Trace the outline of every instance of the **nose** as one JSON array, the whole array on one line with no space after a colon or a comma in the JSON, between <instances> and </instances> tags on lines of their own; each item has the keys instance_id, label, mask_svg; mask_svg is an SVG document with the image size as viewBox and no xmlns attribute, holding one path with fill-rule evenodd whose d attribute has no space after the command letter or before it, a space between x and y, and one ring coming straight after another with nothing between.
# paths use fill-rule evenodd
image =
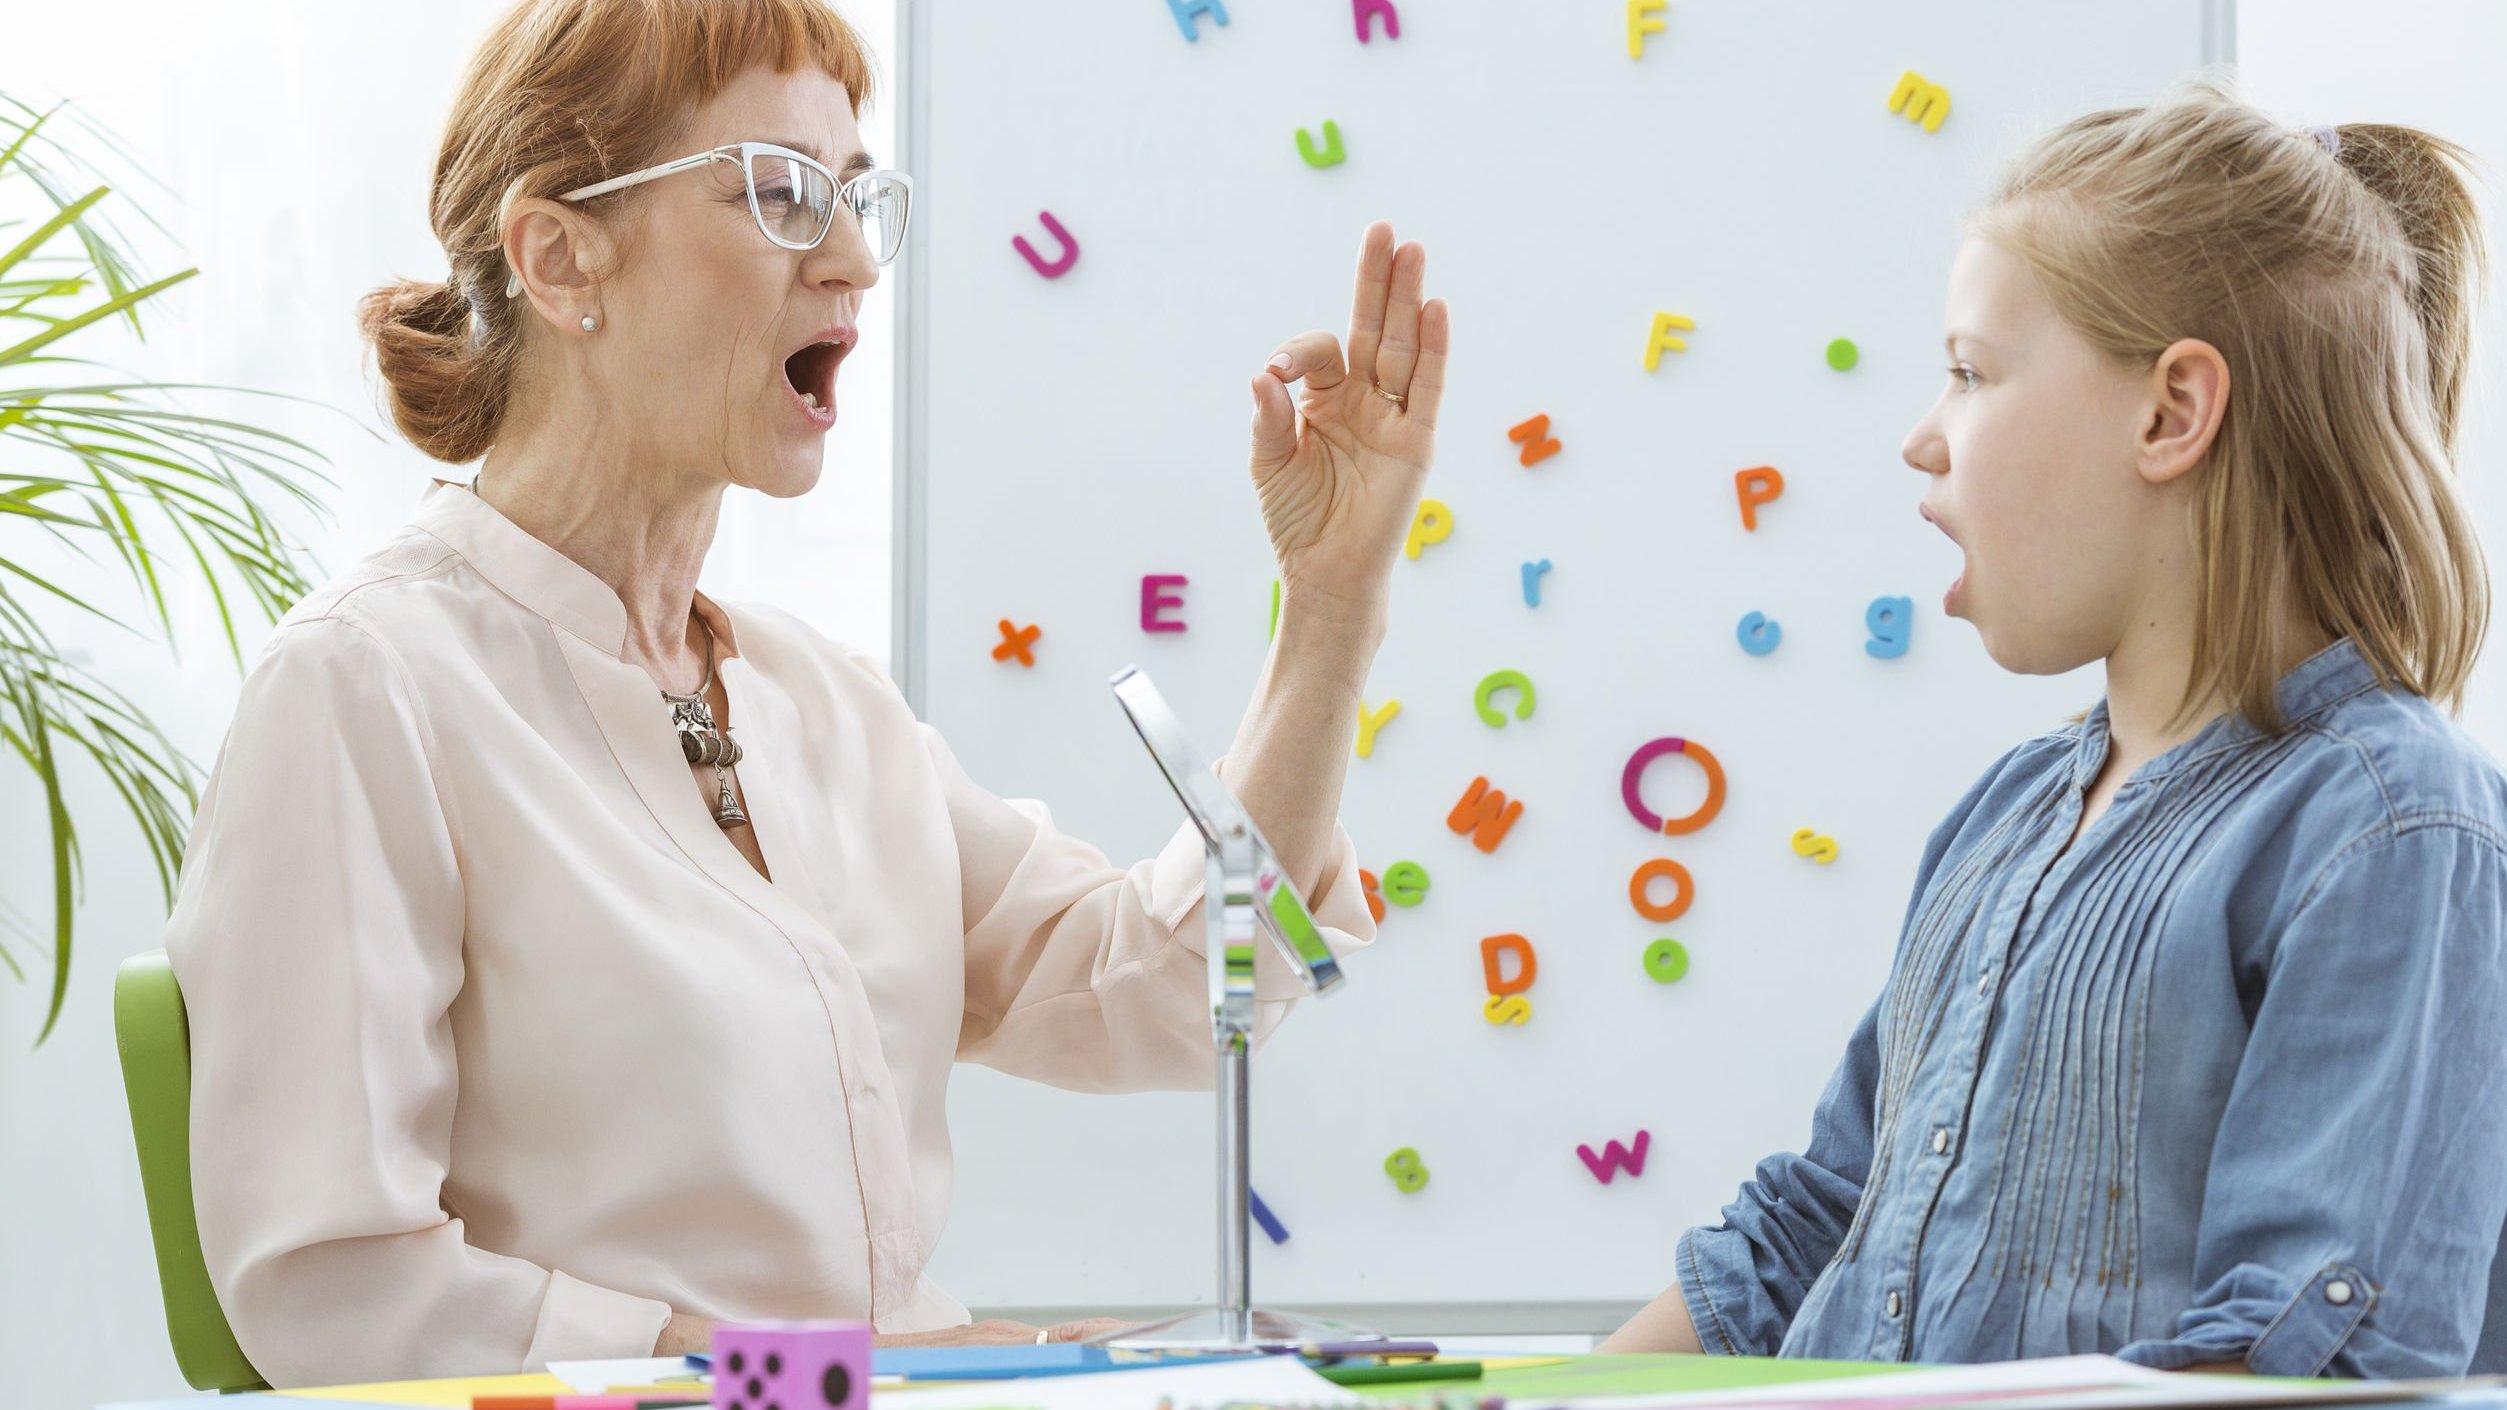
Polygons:
<instances>
[{"instance_id":1,"label":"nose","mask_svg":"<svg viewBox=\"0 0 2507 1410\"><path fill-rule=\"evenodd\" d=\"M1902 459L1909 467L1931 475L1945 475L1949 469L1946 441L1941 432L1939 421L1940 404L1938 399L1908 433L1901 447Z\"/></svg>"},{"instance_id":2,"label":"nose","mask_svg":"<svg viewBox=\"0 0 2507 1410\"><path fill-rule=\"evenodd\" d=\"M878 282L879 269L859 222L850 210L840 206L826 234L818 245L804 254L802 277L816 288L838 293L866 291Z\"/></svg>"}]
</instances>

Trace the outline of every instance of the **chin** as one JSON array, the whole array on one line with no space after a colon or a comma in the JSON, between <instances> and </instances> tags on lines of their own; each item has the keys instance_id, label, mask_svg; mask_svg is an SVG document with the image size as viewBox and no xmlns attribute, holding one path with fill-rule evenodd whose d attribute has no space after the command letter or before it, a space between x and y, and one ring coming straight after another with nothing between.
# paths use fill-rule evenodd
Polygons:
<instances>
[{"instance_id":1,"label":"chin","mask_svg":"<svg viewBox=\"0 0 2507 1410\"><path fill-rule=\"evenodd\" d=\"M767 467L761 475L741 481L746 486L772 498L783 499L795 498L807 493L819 483L823 472L823 458L817 446L813 446L807 458L794 457Z\"/></svg>"},{"instance_id":2,"label":"chin","mask_svg":"<svg viewBox=\"0 0 2507 1410\"><path fill-rule=\"evenodd\" d=\"M2045 635L2008 627L1997 629L1971 617L1989 657L2001 668L2014 674L2036 676L2054 676L2068 673L2099 658L2098 653L2086 653L2049 639Z\"/></svg>"}]
</instances>

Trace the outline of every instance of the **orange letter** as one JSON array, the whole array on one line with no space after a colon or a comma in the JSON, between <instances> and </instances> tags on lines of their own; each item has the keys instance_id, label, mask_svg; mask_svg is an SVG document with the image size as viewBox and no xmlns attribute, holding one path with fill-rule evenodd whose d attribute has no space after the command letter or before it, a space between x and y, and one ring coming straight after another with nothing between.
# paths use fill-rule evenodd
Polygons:
<instances>
[{"instance_id":1,"label":"orange letter","mask_svg":"<svg viewBox=\"0 0 2507 1410\"><path fill-rule=\"evenodd\" d=\"M1669 859L1655 859L1640 866L1632 876L1629 890L1633 908L1644 918L1655 923L1665 923L1677 919L1689 908L1694 896L1694 884L1689 872L1677 862ZM1669 878L1676 886L1674 898L1669 904L1659 905L1652 902L1648 894L1649 883L1658 878Z\"/></svg>"},{"instance_id":2,"label":"orange letter","mask_svg":"<svg viewBox=\"0 0 2507 1410\"><path fill-rule=\"evenodd\" d=\"M1737 472L1735 478L1741 517L1745 530L1754 531L1756 527L1756 511L1759 506L1772 502L1783 494L1784 482L1781 472L1770 466L1759 466Z\"/></svg>"},{"instance_id":3,"label":"orange letter","mask_svg":"<svg viewBox=\"0 0 2507 1410\"><path fill-rule=\"evenodd\" d=\"M1510 802L1502 791L1490 788L1488 779L1481 777L1476 779L1449 816L1448 827L1458 834L1471 834L1476 846L1485 853L1494 853L1524 809L1520 802Z\"/></svg>"},{"instance_id":4,"label":"orange letter","mask_svg":"<svg viewBox=\"0 0 2507 1410\"><path fill-rule=\"evenodd\" d=\"M1484 938L1481 943L1487 989L1492 996L1519 994L1529 989L1537 977L1537 959L1532 945L1521 935L1508 934ZM1519 971L1511 981L1503 977L1502 954L1511 950L1519 957Z\"/></svg>"}]
</instances>

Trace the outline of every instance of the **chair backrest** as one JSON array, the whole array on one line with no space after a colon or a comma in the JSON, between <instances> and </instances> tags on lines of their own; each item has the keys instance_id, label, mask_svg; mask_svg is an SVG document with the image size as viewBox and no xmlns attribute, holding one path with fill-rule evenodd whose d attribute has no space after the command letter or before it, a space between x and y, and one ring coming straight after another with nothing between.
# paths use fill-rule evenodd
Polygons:
<instances>
[{"instance_id":1,"label":"chair backrest","mask_svg":"<svg viewBox=\"0 0 2507 1410\"><path fill-rule=\"evenodd\" d=\"M118 967L114 990L115 1028L172 1348L187 1383L197 1390L261 1389L265 1384L235 1340L210 1281L201 1250L192 1196L189 1127L190 1068L187 1017L180 989L163 950L133 956Z\"/></svg>"}]
</instances>

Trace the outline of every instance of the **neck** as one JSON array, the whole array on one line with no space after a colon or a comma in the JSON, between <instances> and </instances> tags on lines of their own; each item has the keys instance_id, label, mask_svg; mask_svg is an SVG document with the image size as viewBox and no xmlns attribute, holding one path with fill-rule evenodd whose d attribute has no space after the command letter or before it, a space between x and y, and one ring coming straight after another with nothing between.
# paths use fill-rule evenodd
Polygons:
<instances>
[{"instance_id":1,"label":"neck","mask_svg":"<svg viewBox=\"0 0 2507 1410\"><path fill-rule=\"evenodd\" d=\"M624 659L644 665L666 689L689 689L703 671L705 637L693 621L694 589L718 522L723 485L719 479L612 458L576 443L561 452L527 436L496 447L483 465L476 492L500 514L597 577L617 594L626 614Z\"/></svg>"},{"instance_id":2,"label":"neck","mask_svg":"<svg viewBox=\"0 0 2507 1410\"><path fill-rule=\"evenodd\" d=\"M2195 735L2229 706L2216 692L2206 692L2188 708L2186 694L2192 663L2193 622L2190 615L2172 620L2140 619L2106 660L2110 765L2127 773Z\"/></svg>"},{"instance_id":3,"label":"neck","mask_svg":"<svg viewBox=\"0 0 2507 1410\"><path fill-rule=\"evenodd\" d=\"M2186 600L2162 611L2147 603L2106 660L2110 767L2128 772L2193 737L2214 720L2236 706L2232 697L2214 687L2199 691L2189 708L2186 691L2191 678L2194 630L2199 607L2197 598L2185 593ZM2274 626L2276 680L2329 643L2329 639L2289 604L2283 604Z\"/></svg>"}]
</instances>

